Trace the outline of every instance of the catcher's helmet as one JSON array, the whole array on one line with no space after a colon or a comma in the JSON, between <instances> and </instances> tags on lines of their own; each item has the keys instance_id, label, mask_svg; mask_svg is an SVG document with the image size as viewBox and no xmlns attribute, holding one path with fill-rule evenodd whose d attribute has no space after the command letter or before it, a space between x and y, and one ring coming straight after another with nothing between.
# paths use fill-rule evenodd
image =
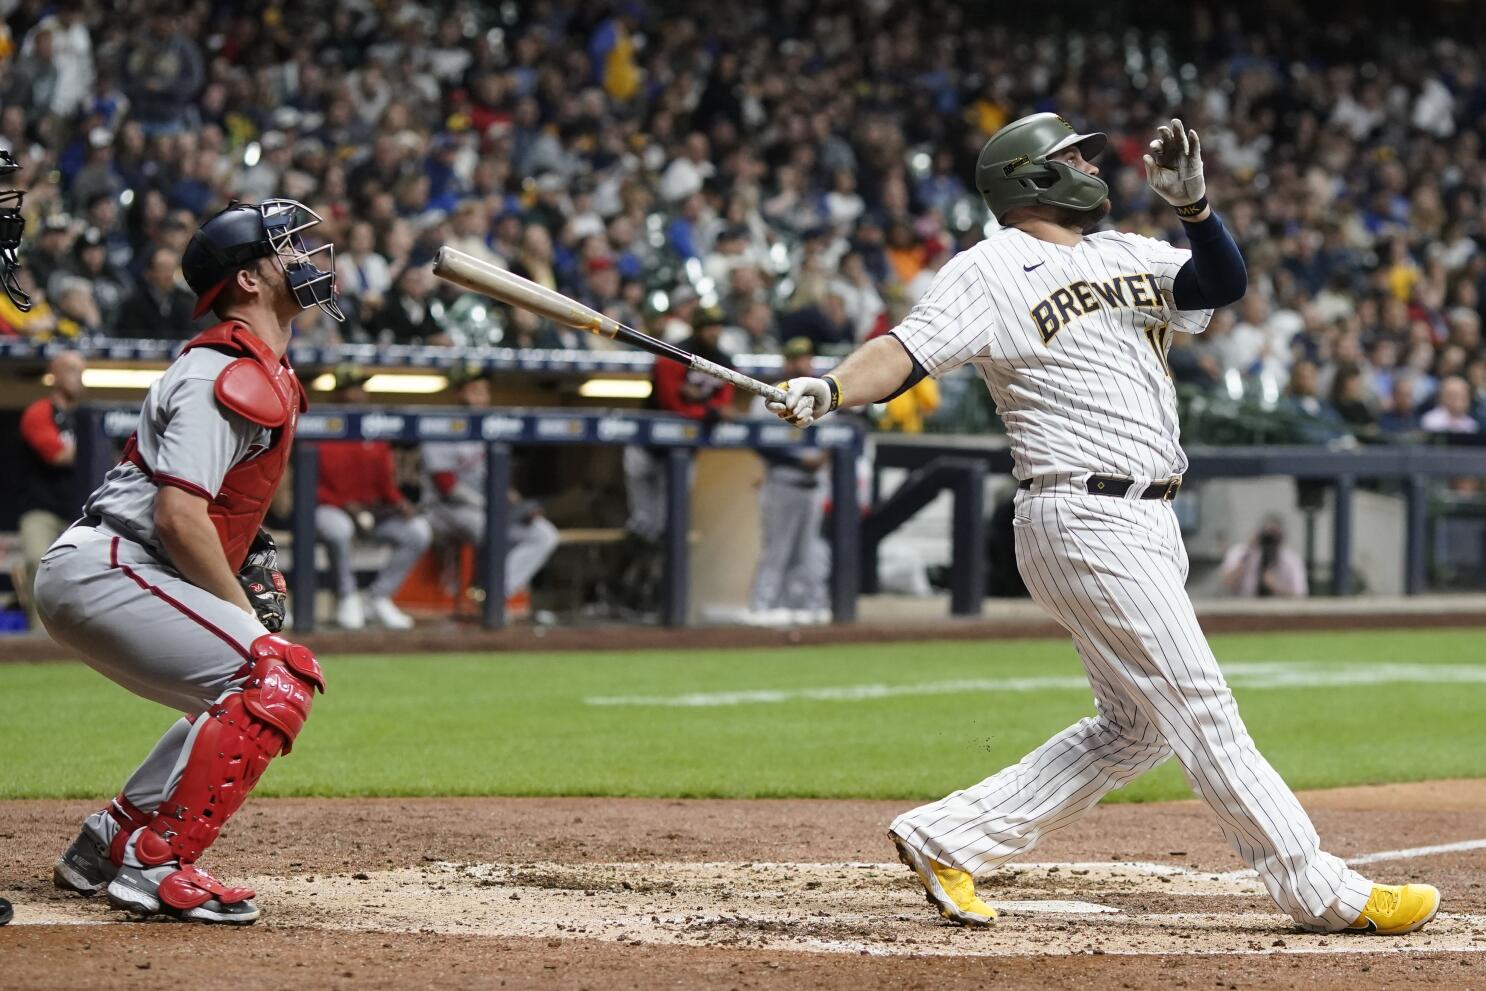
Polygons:
<instances>
[{"instance_id":1,"label":"catcher's helmet","mask_svg":"<svg viewBox=\"0 0 1486 991\"><path fill-rule=\"evenodd\" d=\"M332 245L327 243L313 250L307 247L300 234L322 222L319 216L298 201L271 198L258 204L233 203L206 221L190 240L182 256L182 273L188 285L198 296L194 316L201 317L211 306L236 271L260 257L277 257L297 302L305 309L317 305L338 321L344 319L336 299ZM318 269L313 256L323 254L328 269Z\"/></svg>"},{"instance_id":2,"label":"catcher's helmet","mask_svg":"<svg viewBox=\"0 0 1486 991\"><path fill-rule=\"evenodd\" d=\"M19 283L17 273L21 267L18 254L25 225L21 210L25 192L17 188L3 188L0 192L0 285L18 311L27 312L31 308L32 300ZM21 168L9 152L0 148L0 179L6 187L11 187L10 178Z\"/></svg>"},{"instance_id":3,"label":"catcher's helmet","mask_svg":"<svg viewBox=\"0 0 1486 991\"><path fill-rule=\"evenodd\" d=\"M976 169L976 185L993 215L999 220L1011 209L1041 203L1083 210L1095 209L1108 195L1108 185L1097 177L1085 174L1063 162L1048 161L1048 156L1076 144L1085 159L1092 160L1103 152L1109 140L1103 132L1080 134L1060 115L1048 112L1024 117L1002 127L987 141L978 158Z\"/></svg>"}]
</instances>

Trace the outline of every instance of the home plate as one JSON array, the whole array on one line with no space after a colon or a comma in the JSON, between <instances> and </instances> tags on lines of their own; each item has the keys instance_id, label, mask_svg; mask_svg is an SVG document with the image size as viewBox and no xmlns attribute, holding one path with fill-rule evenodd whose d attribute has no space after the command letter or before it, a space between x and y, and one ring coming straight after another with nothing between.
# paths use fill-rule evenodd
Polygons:
<instances>
[{"instance_id":1,"label":"home plate","mask_svg":"<svg viewBox=\"0 0 1486 991\"><path fill-rule=\"evenodd\" d=\"M1001 914L1010 915L1035 914L1099 914L1120 912L1120 908L1082 901L1070 900L996 900L995 907Z\"/></svg>"}]
</instances>

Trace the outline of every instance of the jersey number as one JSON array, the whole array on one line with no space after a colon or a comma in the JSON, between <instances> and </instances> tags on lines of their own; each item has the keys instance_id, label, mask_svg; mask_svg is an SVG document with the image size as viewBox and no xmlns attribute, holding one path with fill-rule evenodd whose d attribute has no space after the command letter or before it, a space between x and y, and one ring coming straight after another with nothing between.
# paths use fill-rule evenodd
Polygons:
<instances>
[{"instance_id":1,"label":"jersey number","mask_svg":"<svg viewBox=\"0 0 1486 991\"><path fill-rule=\"evenodd\" d=\"M1154 350L1159 361L1168 378L1172 377L1167 355L1171 341L1172 332L1168 322L1147 324L1143 334Z\"/></svg>"}]
</instances>

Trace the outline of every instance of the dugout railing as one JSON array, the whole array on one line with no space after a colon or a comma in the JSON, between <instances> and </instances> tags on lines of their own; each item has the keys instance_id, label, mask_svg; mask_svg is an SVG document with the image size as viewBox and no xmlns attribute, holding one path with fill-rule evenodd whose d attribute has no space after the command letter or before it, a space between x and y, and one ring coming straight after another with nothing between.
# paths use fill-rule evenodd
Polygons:
<instances>
[{"instance_id":1,"label":"dugout railing","mask_svg":"<svg viewBox=\"0 0 1486 991\"><path fill-rule=\"evenodd\" d=\"M574 350L420 345L348 344L319 345L294 342L286 355L303 378L349 364L367 370L443 373L455 368L466 374L511 373L586 376L592 375L647 376L656 360L651 354L632 350ZM93 362L164 368L178 353L184 341L98 338L81 341L54 340L46 342L0 338L0 366L23 372L40 372L54 354L75 349ZM734 366L741 372L770 382L777 378L784 359L774 354L742 354L734 356ZM819 368L827 371L838 359L819 358Z\"/></svg>"}]
</instances>

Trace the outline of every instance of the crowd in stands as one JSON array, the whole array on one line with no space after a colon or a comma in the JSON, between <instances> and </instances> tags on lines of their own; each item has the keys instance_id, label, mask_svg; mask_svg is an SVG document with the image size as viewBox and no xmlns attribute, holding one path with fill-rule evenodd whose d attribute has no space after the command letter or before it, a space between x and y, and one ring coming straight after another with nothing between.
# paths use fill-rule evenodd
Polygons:
<instances>
[{"instance_id":1,"label":"crowd in stands","mask_svg":"<svg viewBox=\"0 0 1486 991\"><path fill-rule=\"evenodd\" d=\"M972 186L974 158L988 135L1017 115L1049 108L1112 139L1100 166L1112 189L1111 225L1181 242L1180 222L1145 186L1140 158L1154 124L1178 112L1202 134L1210 196L1244 248L1251 291L1197 340L1178 340L1170 360L1177 379L1198 388L1259 395L1314 420L1317 439L1348 432L1366 439L1419 431L1478 432L1486 422L1486 201L1486 80L1473 4L1432 5L1411 23L1374 2L1334 7L1317 19L1301 4L1197 2L1158 12L1120 1L1101 6L1104 17L1065 17L1079 6L1049 1L1042 20L946 0L785 0L696 6L652 0L502 4L384 0L191 0L0 0L0 146L12 150L28 176L26 272L39 303L29 315L0 304L0 335L185 338L193 327L178 256L195 225L231 198L299 197L324 216L349 320L337 326L311 310L296 329L305 338L583 348L606 342L451 293L425 264L443 242L499 263L672 340L689 335L698 307L722 311L725 352L765 352L797 336L832 354L893 326L953 253L981 238L989 220Z\"/></svg>"}]
</instances>

